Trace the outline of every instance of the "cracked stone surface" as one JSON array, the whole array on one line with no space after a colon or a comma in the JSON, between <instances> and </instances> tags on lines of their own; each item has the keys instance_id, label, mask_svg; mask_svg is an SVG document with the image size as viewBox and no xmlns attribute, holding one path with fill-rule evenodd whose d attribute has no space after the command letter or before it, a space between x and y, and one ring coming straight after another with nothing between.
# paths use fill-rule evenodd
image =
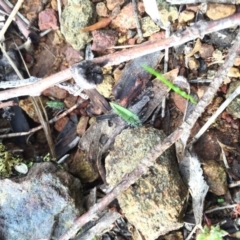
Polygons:
<instances>
[{"instance_id":1,"label":"cracked stone surface","mask_svg":"<svg viewBox=\"0 0 240 240\"><path fill-rule=\"evenodd\" d=\"M118 200L123 211L128 220L137 228L146 239L153 240L159 236L176 229L182 227L181 213L184 206L184 202L187 195L187 189L182 180L179 174L178 166L173 149L170 148L159 157L153 167L150 167L148 173L143 176L120 196ZM166 137L163 132L153 128L136 128L123 130L121 134L116 137L113 149L106 158L106 178L109 185L113 186L120 181L125 174L131 172L138 164L141 159L151 150L153 146L161 141Z\"/></svg>"}]
</instances>

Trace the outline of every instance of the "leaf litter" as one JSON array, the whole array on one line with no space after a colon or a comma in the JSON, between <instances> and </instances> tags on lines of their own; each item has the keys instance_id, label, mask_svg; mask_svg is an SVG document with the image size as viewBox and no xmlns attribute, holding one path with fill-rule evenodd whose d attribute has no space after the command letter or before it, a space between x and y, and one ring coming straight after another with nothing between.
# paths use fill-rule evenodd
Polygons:
<instances>
[{"instance_id":1,"label":"leaf litter","mask_svg":"<svg viewBox=\"0 0 240 240\"><path fill-rule=\"evenodd\" d=\"M96 217L95 213L107 208L118 212L119 206L124 213L124 206L110 203L115 199L119 199L122 194L140 179L143 189L157 190L142 180L147 175L154 175L153 164L162 152L175 143L179 169L191 195L190 200L183 202L178 211L185 213L179 215L181 227L176 234L182 239L187 231L188 239L214 236L221 240L223 234L235 235L221 224L223 220L230 222L229 216L221 211L221 207L231 205L226 191L221 197L225 200L221 203L215 203L219 193L212 187L214 183L209 180L217 178L214 182L223 185L227 183L226 175L209 175L205 168L213 162L219 165L223 165L221 157L208 161L200 156L208 142L202 143L201 139L210 127L212 131L207 141L214 139L218 131L222 133L220 156L222 152L226 167L223 171L228 174L228 185L237 182L239 178L232 170L238 160L238 147L239 121L236 115L239 91L237 86L226 96L226 89L239 78L239 65L233 63L238 54L238 31L234 24L239 15L236 11L236 3L224 5L220 3L200 3L179 1L180 6L161 1L152 1L161 11L152 11L149 7L150 1L140 1L134 4L123 1L94 2L85 0L87 9L79 27L75 21L74 8L78 12L80 8L69 0L68 5L60 5L60 1L43 2L39 1L34 4L26 1L14 19L18 27L14 31L26 38L13 37L11 30L6 33L10 38L3 42L8 50L12 48L12 39L20 46L24 46L18 59L14 58L14 63L9 65L4 63L6 55L3 47L0 61L1 79L0 86L5 90L7 82L14 89L1 91L0 98L4 101L14 96L14 104L9 101L9 110L3 103L2 116L10 116L1 122L3 144L11 137L18 139L16 143L23 148L30 147L32 154L27 155L25 150L23 154L30 165L49 152L61 162L61 157L70 152L70 157L62 164L83 182L85 194L94 186L100 194L99 201L85 213L88 222ZM151 153L146 153L132 171L126 173L113 188L109 189L104 163L108 154L115 151L115 139L121 138L124 129L134 129L140 133L144 128L147 135L152 126L170 135L160 144L154 143ZM114 227L103 235L103 229L87 235L89 230L83 227L87 221L80 216L70 229L58 239L71 239L80 228L83 236L95 236L99 239L112 239L115 234L119 240L121 234L130 239L135 239L122 225L117 231ZM25 108L28 114L36 111L41 122L40 126L19 113L18 102L23 100L27 96L37 96L41 93L50 99L45 104L53 108L46 108L44 101L32 99L34 107ZM105 74L112 75L116 82L108 99L99 94L95 87L101 84ZM150 66L153 75L160 71L171 82L180 83L186 92L175 86L153 80L150 74L142 69L142 65ZM35 30L41 21L41 28L52 26L53 30L48 33L35 45L30 48L24 44L30 32L30 45L38 34ZM101 47L88 55L95 55L92 61L84 61L84 47L88 42L95 44L103 43ZM14 73L14 64L19 69L26 72L30 69L31 76L25 77L23 87L18 86L18 81L12 82L7 79L19 79L19 73ZM227 99L213 111L215 104L210 104L207 110L200 116L215 94ZM186 216L191 215L191 202L196 227L188 230L183 225ZM135 215L145 217L143 209L138 208L138 201L128 201L125 205L129 204ZM220 215L217 219L213 212L208 214L213 223L206 222L203 217L206 210L219 207ZM18 174L12 166L7 176L13 177L27 173L25 165ZM88 121L81 125L81 140L76 132L78 120L85 117ZM144 226L138 225L136 230L148 239L154 239L144 230ZM67 27L70 22L78 26L73 32L81 37L72 36ZM144 35L138 22L148 15L154 22L144 20ZM113 48L112 43L116 46L136 46L129 50L121 51ZM151 205L158 203L144 197L144 190L141 190L141 200ZM54 109L65 105L64 113L54 117ZM231 32L232 41L228 39L223 42L225 27ZM209 77L212 72L214 76L210 86L200 81ZM28 138L24 136L43 128L45 132ZM57 121L58 125L54 130L48 126L48 117L52 118L51 123ZM105 29L114 31L114 36L118 36L117 40L112 40ZM133 162L136 154L131 154L131 150L121 152L126 156L130 155ZM170 204L171 200L166 200L165 205L169 205L169 212L174 211L174 207ZM220 19L212 24L218 27L214 30L206 16L211 20ZM162 223L158 222L159 234L170 230L161 229ZM19 129L20 115L26 126ZM12 6L20 6L22 2L12 0ZM101 217L102 223L109 226L111 222ZM6 12L11 13L7 7L4 0L2 6ZM86 78L89 84L87 88L81 85ZM70 80L73 72L68 69L75 67L74 79ZM117 115L111 110L110 105L118 109ZM119 72L118 80L113 73L117 68ZM3 134L6 125L11 132ZM188 82L195 81L198 85L190 86ZM154 236L158 236L158 231L150 230ZM158 50L169 49L164 55ZM236 105L226 108L230 103L235 101ZM139 44L147 39L149 35L150 42ZM162 105L163 99L168 96L166 104ZM129 224L126 219L121 223L126 226ZM111 216L114 221L121 215ZM58 13L60 22L54 20ZM31 20L26 25L22 19ZM200 100L194 107L197 96ZM217 35L213 41L213 30ZM221 82L228 76L219 90ZM166 116L160 114L160 107ZM159 186L165 192L162 182ZM99 10L96 15L94 5ZM94 34L97 29L102 34ZM204 229L200 234L197 228ZM170 35L166 34L169 26ZM210 144L219 145L217 141ZM239 216L235 211L235 219ZM12 58L9 51L5 52ZM51 88L55 83L58 87ZM213 15L213 9L218 10ZM179 15L180 21L175 21ZM172 198L177 198L178 192ZM48 9L55 10L43 12ZM87 30L86 34L80 33ZM157 206L160 211L162 206ZM81 95L84 89L85 95Z\"/></svg>"}]
</instances>

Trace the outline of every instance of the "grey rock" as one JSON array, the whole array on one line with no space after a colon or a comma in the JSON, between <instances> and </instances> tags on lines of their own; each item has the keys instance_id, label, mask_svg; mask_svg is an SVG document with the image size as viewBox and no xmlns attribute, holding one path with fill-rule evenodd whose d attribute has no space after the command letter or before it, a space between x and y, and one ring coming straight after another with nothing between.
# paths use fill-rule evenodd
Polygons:
<instances>
[{"instance_id":1,"label":"grey rock","mask_svg":"<svg viewBox=\"0 0 240 240\"><path fill-rule=\"evenodd\" d=\"M65 7L62 13L61 18L61 31L65 37L67 41L71 44L74 49L79 50L84 48L87 43L91 41L91 37L89 32L82 32L81 29L92 24L94 22L95 18L95 10L93 4L88 0L68 0L68 4Z\"/></svg>"},{"instance_id":2,"label":"grey rock","mask_svg":"<svg viewBox=\"0 0 240 240\"><path fill-rule=\"evenodd\" d=\"M181 214L187 194L187 189L182 180L179 174L178 166L173 149L170 148L159 157L153 167L150 168L147 174L143 176L128 189L117 198L123 211L128 220L137 228L146 239L153 240L159 236L176 229L182 226ZM141 159L152 149L154 145L160 142L166 137L163 132L153 128L145 128L136 128L123 130L121 134L116 137L113 150L109 154L106 159L106 178L109 185L113 186L121 180L125 174L131 172L138 164Z\"/></svg>"},{"instance_id":3,"label":"grey rock","mask_svg":"<svg viewBox=\"0 0 240 240\"><path fill-rule=\"evenodd\" d=\"M240 96L237 96L229 105L226 110L227 112L237 118L240 118ZM226 95L226 97L227 99L229 95L239 86L240 86L240 82L238 81L234 82L233 81L230 85Z\"/></svg>"},{"instance_id":4,"label":"grey rock","mask_svg":"<svg viewBox=\"0 0 240 240\"><path fill-rule=\"evenodd\" d=\"M0 239L12 240L55 239L60 237L70 226L73 222L82 212L81 184L79 180L70 175L66 172L57 168L58 167L51 163L38 163L33 166L26 177L14 180L6 179L0 181Z\"/></svg>"}]
</instances>

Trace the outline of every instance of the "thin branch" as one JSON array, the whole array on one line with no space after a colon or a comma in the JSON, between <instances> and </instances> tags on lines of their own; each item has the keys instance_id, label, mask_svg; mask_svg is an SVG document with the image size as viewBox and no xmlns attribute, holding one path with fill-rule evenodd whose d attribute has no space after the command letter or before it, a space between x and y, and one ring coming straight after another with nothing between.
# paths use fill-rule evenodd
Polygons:
<instances>
[{"instance_id":1,"label":"thin branch","mask_svg":"<svg viewBox=\"0 0 240 240\"><path fill-rule=\"evenodd\" d=\"M92 61L102 66L109 66L114 65L154 52L165 49L170 47L179 45L192 40L196 38L201 37L209 33L232 27L240 22L240 12L227 18L215 21L205 22L199 22L195 24L191 27L181 33L175 34L168 38L153 42L149 42L148 44L143 44L137 47L130 49L122 51L117 52L112 54L96 58ZM0 101L15 97L27 95L37 96L41 94L41 92L50 87L56 84L70 79L72 76L70 69L66 69L56 74L50 76L34 84L16 89L12 89L0 92Z\"/></svg>"},{"instance_id":2,"label":"thin branch","mask_svg":"<svg viewBox=\"0 0 240 240\"><path fill-rule=\"evenodd\" d=\"M40 126L31 129L30 131L26 132L14 133L4 134L0 135L0 139L3 138L10 138L19 136L23 136L31 134L37 131L42 129L43 127L42 125L38 125ZM57 121L65 116L71 112L79 106L84 100L80 99L82 100L79 101L73 106L64 112L53 118L54 119L49 120L49 124L51 124ZM6 104L4 103L0 103L0 109L2 104ZM8 101L7 103L9 103Z\"/></svg>"},{"instance_id":3,"label":"thin branch","mask_svg":"<svg viewBox=\"0 0 240 240\"><path fill-rule=\"evenodd\" d=\"M22 33L26 39L27 39L27 38L31 32L31 31L28 30L26 25L24 21L18 16L17 15L15 21L18 26L19 29ZM11 15L12 10L4 1L0 1L0 5L5 11ZM18 2L14 8L14 9L18 6L19 2L23 2L25 1L22 0L18 1Z\"/></svg>"},{"instance_id":4,"label":"thin branch","mask_svg":"<svg viewBox=\"0 0 240 240\"><path fill-rule=\"evenodd\" d=\"M192 144L198 140L216 119L224 110L240 93L240 86L236 88L234 92L230 95L229 96L221 105L217 110L208 120L202 127L194 137L191 143Z\"/></svg>"},{"instance_id":5,"label":"thin branch","mask_svg":"<svg viewBox=\"0 0 240 240\"><path fill-rule=\"evenodd\" d=\"M237 204L232 204L234 205L230 205L219 207L205 211L205 214L208 214L213 212L216 211L227 209L233 208L237 206Z\"/></svg>"},{"instance_id":6,"label":"thin branch","mask_svg":"<svg viewBox=\"0 0 240 240\"><path fill-rule=\"evenodd\" d=\"M167 48L165 49L164 64L164 72L165 74L168 70L169 53L169 48ZM161 117L164 118L165 116L166 102L166 98L168 97L165 97L162 102L161 105L162 109L161 113ZM166 27L165 36L167 39L170 35L170 23L169 21Z\"/></svg>"},{"instance_id":7,"label":"thin branch","mask_svg":"<svg viewBox=\"0 0 240 240\"><path fill-rule=\"evenodd\" d=\"M0 41L4 36L4 35L8 28L11 23L15 17L19 9L24 1L25 0L18 0L17 4L16 4L8 18L3 27L0 33Z\"/></svg>"},{"instance_id":8,"label":"thin branch","mask_svg":"<svg viewBox=\"0 0 240 240\"><path fill-rule=\"evenodd\" d=\"M133 10L134 8L134 13L136 21L137 31L139 38L142 42L143 39L143 36L141 28L141 24L140 24L138 16L138 12L136 0L132 0Z\"/></svg>"},{"instance_id":9,"label":"thin branch","mask_svg":"<svg viewBox=\"0 0 240 240\"><path fill-rule=\"evenodd\" d=\"M91 220L100 212L122 192L128 188L135 182L144 174L148 171L148 168L154 164L156 159L167 149L179 139L183 133L187 132L187 134L191 130L198 118L203 112L206 107L211 101L218 89L222 83L230 68L233 64L235 59L240 52L240 31L237 36L234 44L229 51L224 63L220 68L215 77L213 81L210 85L207 91L206 91L194 110L189 116L185 122L163 141L158 144L143 158L135 169L130 173L125 175L120 183L107 194L101 201L97 203L87 212L78 218L67 232L61 236L59 240L67 240L73 237L81 227Z\"/></svg>"}]
</instances>

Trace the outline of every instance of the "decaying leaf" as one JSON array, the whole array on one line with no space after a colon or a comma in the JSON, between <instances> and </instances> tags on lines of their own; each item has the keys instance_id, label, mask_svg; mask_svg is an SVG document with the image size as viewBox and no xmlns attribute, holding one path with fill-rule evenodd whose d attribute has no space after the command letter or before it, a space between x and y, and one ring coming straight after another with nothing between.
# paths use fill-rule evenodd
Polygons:
<instances>
[{"instance_id":1,"label":"decaying leaf","mask_svg":"<svg viewBox=\"0 0 240 240\"><path fill-rule=\"evenodd\" d=\"M201 225L202 220L203 208L204 200L209 188L209 187L203 177L203 172L201 166L201 165L197 156L193 151L192 149L186 149L185 152L183 159L180 163L179 168L180 166L180 171L186 183L188 184L191 196L192 196L192 201L193 209L196 225Z\"/></svg>"},{"instance_id":2,"label":"decaying leaf","mask_svg":"<svg viewBox=\"0 0 240 240\"><path fill-rule=\"evenodd\" d=\"M197 40L194 47L191 52L186 55L186 57L190 57L194 55L196 53L201 49L202 44L200 40L201 39L197 39Z\"/></svg>"}]
</instances>

